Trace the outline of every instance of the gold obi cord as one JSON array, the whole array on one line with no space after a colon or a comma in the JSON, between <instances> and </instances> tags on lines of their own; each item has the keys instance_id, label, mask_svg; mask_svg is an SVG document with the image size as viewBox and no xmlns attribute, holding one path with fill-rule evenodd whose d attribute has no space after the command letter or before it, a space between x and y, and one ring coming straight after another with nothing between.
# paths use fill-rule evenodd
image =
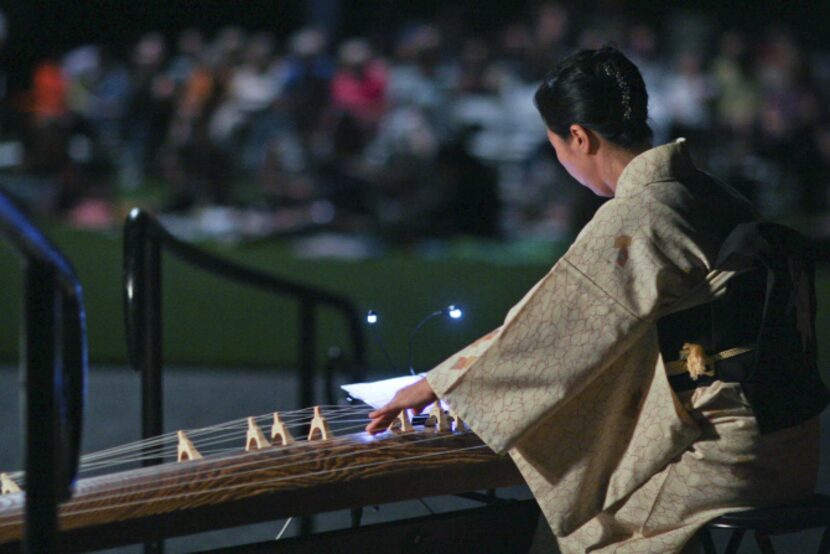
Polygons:
<instances>
[{"instance_id":1,"label":"gold obi cord","mask_svg":"<svg viewBox=\"0 0 830 554\"><path fill-rule=\"evenodd\" d=\"M707 355L702 345L695 343L684 343L680 352L680 359L666 364L666 368L669 375L674 375L688 372L691 379L696 381L701 375L713 377L716 375L714 369L714 364L719 361L743 354L752 350L751 346L735 347L713 355Z\"/></svg>"}]
</instances>

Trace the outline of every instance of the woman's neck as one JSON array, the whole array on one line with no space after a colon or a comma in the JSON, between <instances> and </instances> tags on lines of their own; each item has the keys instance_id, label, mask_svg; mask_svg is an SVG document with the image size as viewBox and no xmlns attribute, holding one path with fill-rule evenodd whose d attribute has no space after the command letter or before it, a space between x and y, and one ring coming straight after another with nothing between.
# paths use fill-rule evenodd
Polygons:
<instances>
[{"instance_id":1,"label":"woman's neck","mask_svg":"<svg viewBox=\"0 0 830 554\"><path fill-rule=\"evenodd\" d=\"M616 193L619 178L626 166L637 156L641 153L651 148L650 144L629 148L625 148L608 143L606 143L607 150L601 162L600 173L605 184L610 190Z\"/></svg>"}]
</instances>

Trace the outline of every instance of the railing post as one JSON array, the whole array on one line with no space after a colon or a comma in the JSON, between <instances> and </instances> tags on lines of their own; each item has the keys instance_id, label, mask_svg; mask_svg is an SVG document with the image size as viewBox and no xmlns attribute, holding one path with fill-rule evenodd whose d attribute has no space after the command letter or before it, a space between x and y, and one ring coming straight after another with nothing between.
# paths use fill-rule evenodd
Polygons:
<instances>
[{"instance_id":1,"label":"railing post","mask_svg":"<svg viewBox=\"0 0 830 554\"><path fill-rule=\"evenodd\" d=\"M160 435L163 431L162 372L161 239L154 236L151 217L136 208L130 214L125 225L124 242L124 305L129 355L133 369L141 373L142 399L141 415L142 429L142 438L146 439ZM143 459L143 465L154 465L163 461L156 453L148 452Z\"/></svg>"},{"instance_id":2,"label":"railing post","mask_svg":"<svg viewBox=\"0 0 830 554\"><path fill-rule=\"evenodd\" d=\"M25 552L34 553L60 551L57 511L58 503L70 497L78 469L88 362L85 313L82 288L71 265L4 192L0 189L0 234L8 238L25 259L21 327L22 422L24 427L25 507L24 534L21 545Z\"/></svg>"},{"instance_id":3,"label":"railing post","mask_svg":"<svg viewBox=\"0 0 830 554\"><path fill-rule=\"evenodd\" d=\"M163 431L162 324L161 239L153 234L151 217L139 210L132 210L126 224L124 238L124 268L125 294L124 302L128 347L133 368L141 373L141 420L142 438L147 439L161 435ZM145 450L141 463L145 466L164 463L158 449L152 447ZM164 542L144 543L144 552L148 554L158 554L164 551Z\"/></svg>"},{"instance_id":4,"label":"railing post","mask_svg":"<svg viewBox=\"0 0 830 554\"><path fill-rule=\"evenodd\" d=\"M62 301L57 291L55 269L31 259L26 267L24 289L25 302L22 339L23 343L22 370L24 376L25 434L27 438L25 456L26 484L24 551L30 554L58 551L57 503L61 495L60 473L64 465L59 460L57 434L59 423L56 405L59 385L56 372L62 365L56 345L60 336Z\"/></svg>"},{"instance_id":5,"label":"railing post","mask_svg":"<svg viewBox=\"0 0 830 554\"><path fill-rule=\"evenodd\" d=\"M345 313L344 316L348 322L349 332L352 341L353 353L354 358L351 369L351 376L352 382L360 382L364 380L367 363L366 347L365 336L363 332L363 321L357 317L356 310L352 308Z\"/></svg>"},{"instance_id":6,"label":"railing post","mask_svg":"<svg viewBox=\"0 0 830 554\"><path fill-rule=\"evenodd\" d=\"M163 434L163 391L162 368L162 315L161 248L159 242L148 236L145 236L142 273L145 284L144 290L146 295L141 309L143 313L141 318L142 322L140 348L143 352L142 377L142 438L147 439ZM162 463L162 458L150 456L145 461L145 466Z\"/></svg>"},{"instance_id":7,"label":"railing post","mask_svg":"<svg viewBox=\"0 0 830 554\"><path fill-rule=\"evenodd\" d=\"M344 360L343 352L339 347L333 346L328 350L325 364L323 366L323 379L325 399L326 403L331 404L336 404L334 376L336 370L342 367Z\"/></svg>"}]
</instances>

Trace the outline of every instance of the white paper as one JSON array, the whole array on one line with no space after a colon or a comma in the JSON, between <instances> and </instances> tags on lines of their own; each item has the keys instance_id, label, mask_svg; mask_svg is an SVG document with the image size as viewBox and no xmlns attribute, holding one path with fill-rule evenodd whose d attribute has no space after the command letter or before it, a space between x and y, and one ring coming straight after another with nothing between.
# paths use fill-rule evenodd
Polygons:
<instances>
[{"instance_id":1,"label":"white paper","mask_svg":"<svg viewBox=\"0 0 830 554\"><path fill-rule=\"evenodd\" d=\"M387 379L371 382L358 383L342 385L341 387L350 397L362 401L376 409L388 403L399 389L409 385L421 379L425 376L422 374L414 376L409 375ZM429 406L424 410L425 411L429 410ZM442 408L446 408L442 402Z\"/></svg>"}]
</instances>

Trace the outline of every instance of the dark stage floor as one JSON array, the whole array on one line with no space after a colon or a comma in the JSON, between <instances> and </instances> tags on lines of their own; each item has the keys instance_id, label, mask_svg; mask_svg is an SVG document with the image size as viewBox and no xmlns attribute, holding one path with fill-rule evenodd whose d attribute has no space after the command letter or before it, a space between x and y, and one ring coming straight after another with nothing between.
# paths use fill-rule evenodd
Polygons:
<instances>
[{"instance_id":1,"label":"dark stage floor","mask_svg":"<svg viewBox=\"0 0 830 554\"><path fill-rule=\"evenodd\" d=\"M167 371L165 382L166 430L195 428L271 411L296 409L297 382L283 371L174 369ZM92 452L139 439L139 376L126 368L94 368L90 376L87 414L84 435L84 453ZM17 369L9 366L0 366L0 465L0 471L12 471L21 468L19 381ZM273 539L284 524L284 520L168 540L166 551L170 553L186 552ZM429 514L427 508L418 501L408 501L366 510L364 522L368 524ZM818 546L820 532L812 532L790 536L773 538L777 552L788 553L812 552ZM819 492L830 493L830 413L823 414L822 453L822 468L819 478ZM316 519L317 530L325 530L349 527L349 514L345 511L320 515ZM436 513L476 505L463 499L442 497L426 500L429 506ZM759 552L748 536L740 552L745 553ZM523 487L506 491L511 497L524 498L529 495ZM298 526L296 520L289 528L285 536L295 535ZM139 547L128 547L116 552L140 552ZM716 533L716 541L725 543L726 534Z\"/></svg>"}]
</instances>

